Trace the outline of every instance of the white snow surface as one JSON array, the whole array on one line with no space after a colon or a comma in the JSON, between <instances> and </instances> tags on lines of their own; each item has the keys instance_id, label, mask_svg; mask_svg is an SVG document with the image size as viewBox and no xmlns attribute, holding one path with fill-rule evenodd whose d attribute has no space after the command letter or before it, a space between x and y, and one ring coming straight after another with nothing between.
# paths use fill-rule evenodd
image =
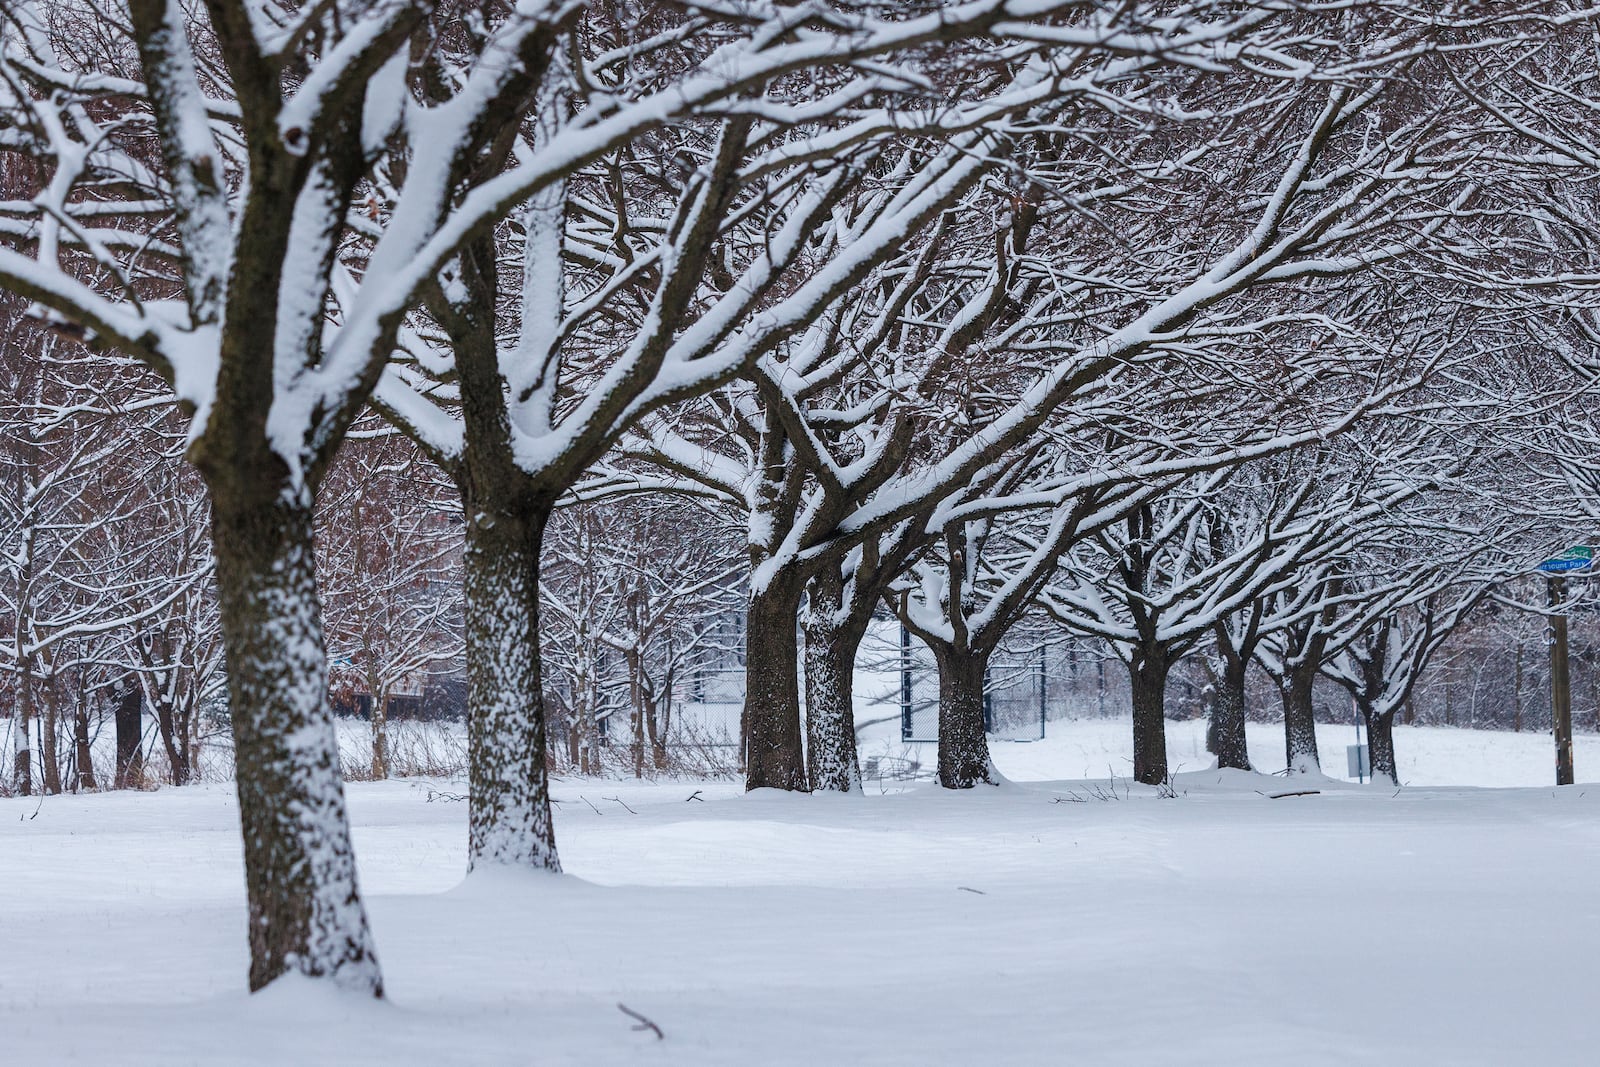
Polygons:
<instances>
[{"instance_id":1,"label":"white snow surface","mask_svg":"<svg viewBox=\"0 0 1600 1067\"><path fill-rule=\"evenodd\" d=\"M1252 1064L1588 1064L1600 1037L1587 982L1600 947L1600 788L1370 787L1211 770L1180 774L1174 800L1125 781L1024 782L1051 752L1095 765L1117 758L1106 739L1126 721L1061 723L1052 742L995 746L1010 783L952 795L925 783L852 797L743 794L735 782L560 780L557 830L567 875L480 873L463 885L466 810L451 782L351 783L348 789L360 875L390 995L377 1004L302 981L247 996L243 893L235 800L227 785L0 801L0 862L9 896L0 936L0 1062L130 1064ZM1463 757L1507 779L1546 737L1414 729L1396 740L1418 771ZM655 1021L666 1038L633 1029L619 1002ZM1290 787L1320 794L1270 800ZM1171 724L1182 763L1183 724Z\"/></svg>"}]
</instances>

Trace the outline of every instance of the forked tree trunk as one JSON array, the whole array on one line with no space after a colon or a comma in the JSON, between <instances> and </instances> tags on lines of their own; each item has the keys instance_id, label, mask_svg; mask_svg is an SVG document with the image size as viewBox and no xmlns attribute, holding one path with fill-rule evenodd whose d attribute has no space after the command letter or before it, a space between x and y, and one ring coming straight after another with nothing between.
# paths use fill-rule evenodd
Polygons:
<instances>
[{"instance_id":1,"label":"forked tree trunk","mask_svg":"<svg viewBox=\"0 0 1600 1067\"><path fill-rule=\"evenodd\" d=\"M786 572L774 575L766 587L753 593L747 612L746 643L746 687L742 718L745 747L747 789L765 788L804 791L807 787L801 724L797 627L803 581L798 573Z\"/></svg>"},{"instance_id":2,"label":"forked tree trunk","mask_svg":"<svg viewBox=\"0 0 1600 1067\"><path fill-rule=\"evenodd\" d=\"M546 757L546 723L539 644L539 587L542 540L551 510L535 505L519 512L495 511L468 501L465 564L465 601L470 763L469 870L498 865L560 871L552 823Z\"/></svg>"},{"instance_id":3,"label":"forked tree trunk","mask_svg":"<svg viewBox=\"0 0 1600 1067\"><path fill-rule=\"evenodd\" d=\"M1133 708L1134 778L1144 784L1161 784L1169 775L1165 734L1165 690L1170 664L1164 649L1140 649L1135 650L1133 661L1130 666L1130 678Z\"/></svg>"},{"instance_id":4,"label":"forked tree trunk","mask_svg":"<svg viewBox=\"0 0 1600 1067\"><path fill-rule=\"evenodd\" d=\"M222 630L225 642L248 902L251 951L250 987L256 991L286 973L329 978L349 988L382 996L381 976L358 887L345 804L335 727L327 701L325 648L316 585L311 501L304 492L284 488L275 500L218 492L213 487L213 530Z\"/></svg>"},{"instance_id":5,"label":"forked tree trunk","mask_svg":"<svg viewBox=\"0 0 1600 1067\"><path fill-rule=\"evenodd\" d=\"M1225 655L1220 656L1216 695L1212 705L1212 749L1216 757L1218 767L1251 770L1247 752L1246 729L1246 680L1247 659Z\"/></svg>"},{"instance_id":6,"label":"forked tree trunk","mask_svg":"<svg viewBox=\"0 0 1600 1067\"><path fill-rule=\"evenodd\" d=\"M862 786L857 750L853 701L854 667L856 654L870 619L870 612L862 612L860 618L841 619L843 600L842 582L835 568L827 568L810 586L810 604L805 633L805 670L807 738L809 785L813 791L861 792Z\"/></svg>"},{"instance_id":7,"label":"forked tree trunk","mask_svg":"<svg viewBox=\"0 0 1600 1067\"><path fill-rule=\"evenodd\" d=\"M173 785L185 785L190 779L190 759L188 749L186 724L180 721L172 699L165 695L157 694L154 710L159 732L169 761L169 776Z\"/></svg>"},{"instance_id":8,"label":"forked tree trunk","mask_svg":"<svg viewBox=\"0 0 1600 1067\"><path fill-rule=\"evenodd\" d=\"M1362 709L1362 715L1367 729L1372 780L1386 779L1390 784L1399 785L1393 734L1395 712L1375 716L1369 709Z\"/></svg>"},{"instance_id":9,"label":"forked tree trunk","mask_svg":"<svg viewBox=\"0 0 1600 1067\"><path fill-rule=\"evenodd\" d=\"M1306 774L1320 771L1320 762L1317 747L1313 699L1313 685L1319 666L1315 663L1289 667L1279 689L1282 697L1286 742L1286 765L1291 774Z\"/></svg>"},{"instance_id":10,"label":"forked tree trunk","mask_svg":"<svg viewBox=\"0 0 1600 1067\"><path fill-rule=\"evenodd\" d=\"M963 652L940 642L932 642L939 673L938 771L941 786L948 789L972 788L980 783L995 783L991 775L984 709L985 680L989 657L988 653Z\"/></svg>"},{"instance_id":11,"label":"forked tree trunk","mask_svg":"<svg viewBox=\"0 0 1600 1067\"><path fill-rule=\"evenodd\" d=\"M142 691L133 676L129 676L124 682L118 697L115 713L116 764L114 781L117 789L138 788L142 783L143 771L141 738L142 734Z\"/></svg>"}]
</instances>

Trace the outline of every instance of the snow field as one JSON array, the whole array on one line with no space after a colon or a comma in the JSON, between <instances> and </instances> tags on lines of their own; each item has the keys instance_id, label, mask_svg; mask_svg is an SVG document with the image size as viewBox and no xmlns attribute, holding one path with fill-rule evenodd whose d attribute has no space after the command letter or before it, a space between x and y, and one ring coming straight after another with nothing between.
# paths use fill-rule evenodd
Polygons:
<instances>
[{"instance_id":1,"label":"snow field","mask_svg":"<svg viewBox=\"0 0 1600 1067\"><path fill-rule=\"evenodd\" d=\"M1401 780L1404 785L1510 787L1553 785L1555 780L1554 742L1550 734L1396 725L1395 742ZM990 742L994 760L1003 773L1016 780L1131 777L1132 743L1130 719L1119 718L1050 721L1045 739L1037 742ZM1175 773L1204 770L1216 762L1205 750L1206 723L1202 720L1166 721L1168 759ZM1247 730L1250 757L1257 771L1280 774L1286 766L1284 734L1282 723L1248 723ZM1346 746L1355 742L1354 727L1318 723L1319 754L1324 774L1342 779L1347 768ZM1577 782L1600 782L1600 735L1581 733L1575 736L1575 765ZM936 745L915 746L924 767L936 764ZM877 738L870 751L899 751L898 738Z\"/></svg>"},{"instance_id":2,"label":"snow field","mask_svg":"<svg viewBox=\"0 0 1600 1067\"><path fill-rule=\"evenodd\" d=\"M736 783L564 780L555 787L565 877L483 874L462 885L466 811L449 782L351 783L348 788L360 874L388 984L389 1003L358 1002L295 984L248 998L236 805L226 786L0 801L0 866L10 884L0 952L0 1063L235 1064L1137 1064L1589 1064L1600 1032L1586 984L1600 941L1593 884L1600 875L1600 790L1368 789L1324 781L1319 796L1267 799L1283 779L1214 770L1180 775L1177 800L1120 780L1110 801L1104 783L1019 782L952 796L929 785L857 797L742 795ZM1047 746L996 746L1004 769L1022 778L1021 754ZM666 1038L633 1029L619 1002L655 1021Z\"/></svg>"}]
</instances>

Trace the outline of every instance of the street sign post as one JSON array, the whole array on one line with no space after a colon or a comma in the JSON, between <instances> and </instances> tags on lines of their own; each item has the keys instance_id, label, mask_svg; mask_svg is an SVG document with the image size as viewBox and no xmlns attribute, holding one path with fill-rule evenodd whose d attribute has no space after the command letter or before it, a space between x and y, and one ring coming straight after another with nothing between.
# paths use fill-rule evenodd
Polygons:
<instances>
[{"instance_id":1,"label":"street sign post","mask_svg":"<svg viewBox=\"0 0 1600 1067\"><path fill-rule=\"evenodd\" d=\"M1569 785L1574 783L1574 771L1568 638L1568 623L1565 609L1567 576L1593 569L1595 549L1591 546L1575 546L1540 564L1537 569L1547 575L1547 594L1550 611L1550 659L1552 719L1556 753L1556 785Z\"/></svg>"}]
</instances>

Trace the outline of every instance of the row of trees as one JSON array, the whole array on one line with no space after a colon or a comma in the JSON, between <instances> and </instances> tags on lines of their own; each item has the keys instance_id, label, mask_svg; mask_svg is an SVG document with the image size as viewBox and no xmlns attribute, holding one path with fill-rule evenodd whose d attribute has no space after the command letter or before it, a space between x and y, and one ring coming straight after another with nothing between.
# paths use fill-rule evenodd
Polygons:
<instances>
[{"instance_id":1,"label":"row of trees","mask_svg":"<svg viewBox=\"0 0 1600 1067\"><path fill-rule=\"evenodd\" d=\"M955 789L991 780L981 716L984 666L1009 629L1034 608L1113 643L1135 677L1136 777L1167 775L1160 709L1169 665L1206 635L1279 673L1297 766L1306 760L1303 689L1334 647L1375 724L1389 714L1390 664L1455 618L1468 592L1528 555L1517 511L1493 506L1496 476L1536 460L1571 483L1588 454L1567 402L1589 375L1593 147L1588 143L1591 15L1567 4L1194 4L759 2L433 4L424 1L20 0L4 8L0 140L9 192L0 207L0 283L25 300L40 328L154 370L186 425L176 437L205 487L249 892L252 988L291 970L379 994L382 981L356 882L327 690L330 641L313 542L320 522L405 533L385 501L335 493L336 460L371 408L409 438L458 496L470 757L469 865L559 869L548 794L542 579L559 502L665 492L711 509L747 546L745 762L751 787L856 789L850 668L867 619L886 600L940 662L940 782ZM367 563L405 583L447 560L379 548ZM651 574L667 583L718 582L716 554ZM407 598L369 608L445 624ZM572 601L551 611L582 627L593 613ZM409 473L421 499L437 500L433 476ZM625 589L588 596L626 610ZM637 676L657 693L671 667Z\"/></svg>"}]
</instances>

